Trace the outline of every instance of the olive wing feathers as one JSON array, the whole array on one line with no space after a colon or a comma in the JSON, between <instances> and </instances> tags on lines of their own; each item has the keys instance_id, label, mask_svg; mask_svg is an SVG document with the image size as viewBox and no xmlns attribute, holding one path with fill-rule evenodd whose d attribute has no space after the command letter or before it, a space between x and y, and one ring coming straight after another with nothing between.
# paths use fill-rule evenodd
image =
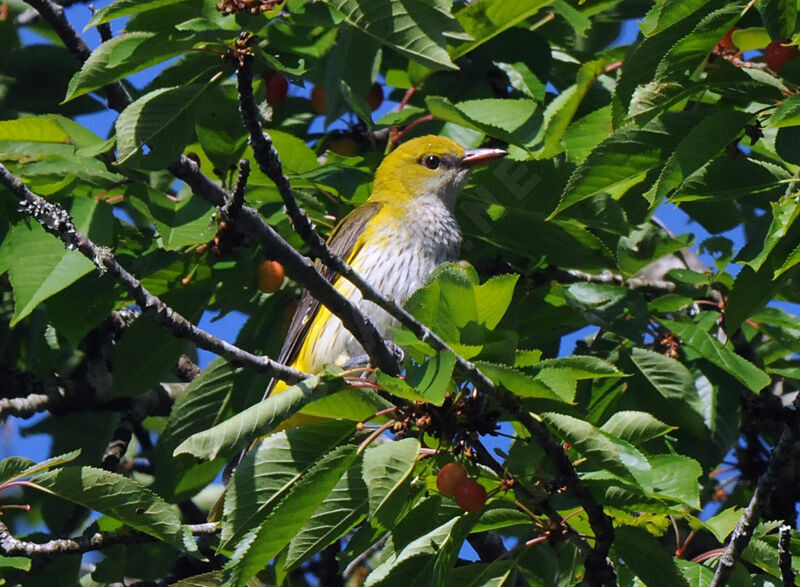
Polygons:
<instances>
[{"instance_id":1,"label":"olive wing feathers","mask_svg":"<svg viewBox=\"0 0 800 587\"><path fill-rule=\"evenodd\" d=\"M330 250L335 254L350 264L360 249L359 239L371 219L375 217L382 207L381 203L371 202L363 205L353 210L336 226L327 243ZM286 365L292 365L296 359L320 307L320 302L316 299L306 290L302 295L297 309L288 330L286 339L277 361ZM334 271L317 260L316 268L328 281L334 284L341 277ZM275 379L269 386L270 391L274 385Z\"/></svg>"}]
</instances>

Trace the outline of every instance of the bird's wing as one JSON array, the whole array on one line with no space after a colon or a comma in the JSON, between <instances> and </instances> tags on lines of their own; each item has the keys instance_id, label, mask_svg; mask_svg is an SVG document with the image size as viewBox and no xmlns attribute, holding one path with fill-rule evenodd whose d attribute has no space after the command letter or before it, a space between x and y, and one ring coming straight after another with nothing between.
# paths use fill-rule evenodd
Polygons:
<instances>
[{"instance_id":1,"label":"bird's wing","mask_svg":"<svg viewBox=\"0 0 800 587\"><path fill-rule=\"evenodd\" d=\"M367 224L382 208L382 204L374 202L362 205L351 212L339 223L332 233L328 241L328 247L336 255L350 263L360 248L358 241ZM278 359L281 364L292 365L297 357L309 330L320 307L320 302L311 295L308 291L304 291L287 333L286 339ZM316 265L318 271L331 283L335 283L339 277L337 273L318 261ZM275 383L274 379L269 387L270 391Z\"/></svg>"}]
</instances>

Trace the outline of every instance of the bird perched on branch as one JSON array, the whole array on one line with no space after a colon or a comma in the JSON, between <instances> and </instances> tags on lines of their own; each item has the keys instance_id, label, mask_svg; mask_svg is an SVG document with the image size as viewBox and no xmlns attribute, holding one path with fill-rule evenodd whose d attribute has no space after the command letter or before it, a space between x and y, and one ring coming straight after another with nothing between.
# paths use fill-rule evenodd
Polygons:
<instances>
[{"instance_id":1,"label":"bird perched on branch","mask_svg":"<svg viewBox=\"0 0 800 587\"><path fill-rule=\"evenodd\" d=\"M376 171L372 194L366 202L348 214L335 228L328 241L328 247L348 264L379 292L401 304L416 290L425 284L435 267L444 262L456 260L463 238L454 215L455 199L465 185L471 169L506 155L506 151L499 149L465 149L450 138L429 135L407 141L387 156ZM325 364L342 364L350 359L364 354L364 349L331 312L305 291L289 328L286 339L278 361L309 373L319 372ZM388 338L394 321L385 311L373 303L365 300L355 286L328 268L318 264L318 268L337 290L361 309L384 337ZM279 393L288 387L285 383L275 380L266 393Z\"/></svg>"}]
</instances>

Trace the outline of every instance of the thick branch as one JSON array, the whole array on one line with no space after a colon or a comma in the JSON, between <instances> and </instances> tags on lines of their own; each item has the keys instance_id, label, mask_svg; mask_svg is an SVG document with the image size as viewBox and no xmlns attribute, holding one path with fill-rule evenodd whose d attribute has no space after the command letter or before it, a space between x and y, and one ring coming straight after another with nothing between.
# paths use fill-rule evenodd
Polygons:
<instances>
[{"instance_id":1,"label":"thick branch","mask_svg":"<svg viewBox=\"0 0 800 587\"><path fill-rule=\"evenodd\" d=\"M767 469L760 477L753 495L748 505L744 510L740 519L720 560L710 587L721 587L727 584L736 563L749 543L753 532L759 521L769 498L776 485L781 471L785 468L795 452L795 442L797 438L796 426L786 425L778 443L771 451ZM800 394L793 403L791 410L796 410L800 404Z\"/></svg>"},{"instance_id":2,"label":"thick branch","mask_svg":"<svg viewBox=\"0 0 800 587\"><path fill-rule=\"evenodd\" d=\"M309 375L280 364L268 358L254 355L220 339L197 327L144 288L141 283L118 263L109 249L100 247L76 230L68 213L58 206L34 194L0 163L0 183L18 198L21 211L35 218L46 231L59 237L70 250L78 250L95 264L101 272L107 272L118 281L147 315L156 322L164 326L176 337L188 339L199 347L217 354L234 363L246 365L291 383L296 383Z\"/></svg>"},{"instance_id":3,"label":"thick branch","mask_svg":"<svg viewBox=\"0 0 800 587\"><path fill-rule=\"evenodd\" d=\"M31 558L39 556L62 554L78 554L110 547L119 544L131 544L155 541L155 537L133 530L125 529L109 532L98 532L88 536L80 536L72 538L52 540L44 543L37 543L20 540L14 537L6 526L0 521L0 553L5 556L19 556ZM193 535L212 535L218 533L219 529L218 523L206 523L187 526Z\"/></svg>"},{"instance_id":4,"label":"thick branch","mask_svg":"<svg viewBox=\"0 0 800 587\"><path fill-rule=\"evenodd\" d=\"M240 109L243 121L250 134L250 140L255 158L261 170L276 186L284 202L288 214L292 220L296 232L310 245L314 254L327 249L305 214L297 205L289 180L282 170L282 163L269 135L263 131L258 119L257 108L253 95L252 82L252 58L248 56L237 70ZM360 342L374 364L389 374L397 374L399 371L395 357L375 327L364 317L362 324L356 326L357 330L349 329ZM312 295L330 309L334 309L321 297L322 292L316 286L308 288Z\"/></svg>"}]
</instances>

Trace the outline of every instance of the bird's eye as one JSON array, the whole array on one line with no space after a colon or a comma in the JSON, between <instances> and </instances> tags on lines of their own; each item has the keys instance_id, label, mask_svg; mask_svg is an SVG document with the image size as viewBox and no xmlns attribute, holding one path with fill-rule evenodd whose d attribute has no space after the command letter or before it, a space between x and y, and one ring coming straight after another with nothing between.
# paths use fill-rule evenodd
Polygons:
<instances>
[{"instance_id":1,"label":"bird's eye","mask_svg":"<svg viewBox=\"0 0 800 587\"><path fill-rule=\"evenodd\" d=\"M439 157L435 155L427 155L422 158L421 163L426 167L430 169L437 169L441 162Z\"/></svg>"}]
</instances>

